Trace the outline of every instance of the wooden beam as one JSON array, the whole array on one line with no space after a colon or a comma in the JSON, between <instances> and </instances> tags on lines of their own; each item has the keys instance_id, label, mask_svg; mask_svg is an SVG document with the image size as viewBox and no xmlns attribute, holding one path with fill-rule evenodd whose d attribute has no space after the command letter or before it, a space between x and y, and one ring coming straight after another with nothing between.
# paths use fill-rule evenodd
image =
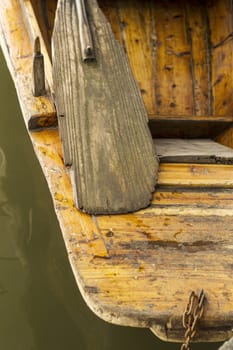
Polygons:
<instances>
[{"instance_id":1,"label":"wooden beam","mask_svg":"<svg viewBox=\"0 0 233 350\"><path fill-rule=\"evenodd\" d=\"M220 122L233 123L233 117L231 114L223 115L204 115L206 114L198 115L176 115L173 113L169 114L149 114L149 119L152 120L167 120L171 121L175 120L183 122L195 121L206 122Z\"/></svg>"},{"instance_id":2,"label":"wooden beam","mask_svg":"<svg viewBox=\"0 0 233 350\"><path fill-rule=\"evenodd\" d=\"M207 164L171 164L165 163L160 165L159 172L158 184L165 186L186 187L196 187L209 188L213 187L218 188L233 188L233 168L231 165Z\"/></svg>"},{"instance_id":3,"label":"wooden beam","mask_svg":"<svg viewBox=\"0 0 233 350\"><path fill-rule=\"evenodd\" d=\"M59 127L63 143L64 157L65 163L71 166L71 170L76 204L79 208L90 213L112 213L133 211L146 206L150 203L156 180L156 175L158 166L151 136L149 131L147 115L138 86L136 84L124 51L115 38L109 24L95 0L86 1L89 24L92 32L96 57L96 61L86 62L82 59L76 9L70 2L60 0L58 5L53 38L53 68L56 105L59 117Z\"/></svg>"},{"instance_id":4,"label":"wooden beam","mask_svg":"<svg viewBox=\"0 0 233 350\"><path fill-rule=\"evenodd\" d=\"M221 116L209 116L205 115L199 116L191 115L193 116L181 115L177 116L173 114L169 115L168 114L164 115L149 115L149 125L151 133L154 138L215 138L233 125L233 118L231 115Z\"/></svg>"}]
</instances>

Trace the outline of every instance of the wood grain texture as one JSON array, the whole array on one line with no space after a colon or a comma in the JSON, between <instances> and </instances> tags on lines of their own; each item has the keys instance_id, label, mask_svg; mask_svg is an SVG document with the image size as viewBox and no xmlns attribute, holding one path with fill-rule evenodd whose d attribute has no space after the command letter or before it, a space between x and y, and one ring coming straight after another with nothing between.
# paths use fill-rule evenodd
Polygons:
<instances>
[{"instance_id":1,"label":"wood grain texture","mask_svg":"<svg viewBox=\"0 0 233 350\"><path fill-rule=\"evenodd\" d=\"M232 252L233 194L232 185L233 173L232 166L218 165L174 164L162 164L158 178L159 186L154 194L152 203L149 208L131 214L94 216L84 214L75 208L72 193L70 178L64 165L60 138L56 128L34 132L30 131L30 136L37 156L47 179L73 271L84 298L93 311L106 320L114 323L139 327L150 327L156 335L166 340L183 341L184 331L182 324L182 315L186 305L188 296L192 290L198 291L203 287L207 297L204 315L194 341L220 341L231 337L233 326L232 316L233 304L233 293L232 276L233 256ZM31 63L29 40L20 10L18 0L2 0L0 8L0 42L18 91L21 105L26 124L28 123L28 115L39 115L42 110L41 104L44 100L44 116L48 117L48 99L31 100L28 78L29 67ZM228 141L232 143L232 138L228 135Z\"/></svg>"},{"instance_id":2,"label":"wood grain texture","mask_svg":"<svg viewBox=\"0 0 233 350\"><path fill-rule=\"evenodd\" d=\"M158 183L165 186L186 187L199 187L206 188L210 187L215 188L233 188L232 165L206 164L188 164L182 163L178 164L174 163L174 164L165 163L160 165L159 172Z\"/></svg>"},{"instance_id":3,"label":"wood grain texture","mask_svg":"<svg viewBox=\"0 0 233 350\"><path fill-rule=\"evenodd\" d=\"M230 148L222 145L209 139L191 139L187 140L179 139L155 139L154 142L160 162L167 163L186 163L209 164L233 164L233 150Z\"/></svg>"},{"instance_id":4,"label":"wood grain texture","mask_svg":"<svg viewBox=\"0 0 233 350\"><path fill-rule=\"evenodd\" d=\"M53 89L53 84L52 75L51 62L50 55L47 42L45 41L47 40L44 34L43 26L42 25L42 29L37 20L36 14L32 5L32 2L29 0L19 0L21 8L21 14L23 17L27 28L27 32L29 36L31 44L33 47L36 38L39 37L41 46L41 51L44 57L45 65L45 78L47 83L46 85L46 89L51 91L52 93ZM43 17L44 16L41 16L41 22Z\"/></svg>"},{"instance_id":5,"label":"wood grain texture","mask_svg":"<svg viewBox=\"0 0 233 350\"><path fill-rule=\"evenodd\" d=\"M232 126L228 128L221 133L216 137L216 141L222 144L231 148L233 148L233 128Z\"/></svg>"},{"instance_id":6,"label":"wood grain texture","mask_svg":"<svg viewBox=\"0 0 233 350\"><path fill-rule=\"evenodd\" d=\"M122 49L116 40L107 21L95 1L90 0L87 4L97 59L96 62L83 63L80 53L80 48L76 10L74 3L61 0L58 4L53 40L53 67L55 87L55 98L59 117L59 126L64 147L64 155L65 163L71 165L71 174L73 181L76 204L80 209L90 213L103 213L126 212L137 210L149 204L156 181L157 162L151 136L149 132L147 116L140 92L135 82L126 57Z\"/></svg>"},{"instance_id":7,"label":"wood grain texture","mask_svg":"<svg viewBox=\"0 0 233 350\"><path fill-rule=\"evenodd\" d=\"M213 113L219 115L231 114L233 107L233 57L232 34L233 30L232 13L232 2L228 0L223 1L219 0L214 1L207 2L207 7L211 37L211 53L212 77L213 99Z\"/></svg>"},{"instance_id":8,"label":"wood grain texture","mask_svg":"<svg viewBox=\"0 0 233 350\"><path fill-rule=\"evenodd\" d=\"M179 341L183 339L182 315L190 292L204 288L207 296L207 302L203 319L200 325L195 341L214 341L226 339L232 335L232 319L231 315L233 295L231 272L232 266L232 227L233 193L227 182L233 180L233 166L214 165L162 164L158 180L160 187L155 193L150 207L132 214L90 217L74 208L70 180L62 161L61 143L56 129L31 133L35 149L49 180L50 189L53 194L54 203L66 244L73 270L81 291L87 303L98 316L116 324L145 327L151 327L158 337L172 341ZM176 183L173 188L167 179L176 177ZM206 184L202 189L201 184Z\"/></svg>"},{"instance_id":9,"label":"wood grain texture","mask_svg":"<svg viewBox=\"0 0 233 350\"><path fill-rule=\"evenodd\" d=\"M163 137L174 137L191 137L192 130L186 132L188 126L184 119L187 121L195 116L203 116L206 122L201 125L191 125L198 138L198 128L200 137L215 137L223 132L222 126L213 128L212 117L219 122L223 116L231 115L232 87L232 6L230 0L202 2L197 0L187 1L155 1L147 0L143 2L134 2L117 0L113 2L105 0L99 3L104 3L103 9L111 23L114 32L126 51L136 78L142 88L143 96L150 121L150 127L154 136ZM167 115L175 116L181 121L175 125L176 133L169 133L169 126L166 120ZM164 129L162 122L165 119L166 131L160 134L160 128ZM153 122L158 119L159 125ZM119 14L117 18L117 8Z\"/></svg>"},{"instance_id":10,"label":"wood grain texture","mask_svg":"<svg viewBox=\"0 0 233 350\"><path fill-rule=\"evenodd\" d=\"M27 0L25 1L29 1L31 5L30 5L33 10L35 16L44 40L45 46L50 58L51 58L51 39L54 23L56 7L57 7L57 0L45 0L41 1L35 0Z\"/></svg>"},{"instance_id":11,"label":"wood grain texture","mask_svg":"<svg viewBox=\"0 0 233 350\"><path fill-rule=\"evenodd\" d=\"M10 71L16 82L16 87L20 105L26 105L24 116L27 127L30 129L46 126L55 126L57 122L55 110L51 97L51 96L34 97L32 93L32 75L33 53L33 46L34 42L31 42L31 38L28 29L25 25L24 16L21 6L18 0L8 1L4 0L0 7L0 16L2 19L0 22L0 43L5 56L8 57L7 64Z\"/></svg>"},{"instance_id":12,"label":"wood grain texture","mask_svg":"<svg viewBox=\"0 0 233 350\"><path fill-rule=\"evenodd\" d=\"M127 53L132 69L134 75L139 85L146 108L149 115L155 113L155 105L154 101L155 95L154 72L153 66L154 62L152 39L154 34L153 21L153 6L151 1L143 2L139 0L131 0L126 2L122 0L123 1L118 1L118 10L124 47Z\"/></svg>"},{"instance_id":13,"label":"wood grain texture","mask_svg":"<svg viewBox=\"0 0 233 350\"><path fill-rule=\"evenodd\" d=\"M188 41L186 24L185 19L185 11L182 1L169 1L155 2L154 4L154 21L157 40L156 41L156 58L155 62L156 66L156 113L161 114L192 115L194 108L192 78L190 67L191 63L191 53L190 46Z\"/></svg>"},{"instance_id":14,"label":"wood grain texture","mask_svg":"<svg viewBox=\"0 0 233 350\"><path fill-rule=\"evenodd\" d=\"M45 83L44 60L44 58L41 52L40 41L38 36L35 40L34 45L34 50L33 63L32 74L33 94L36 97L45 95L46 94Z\"/></svg>"},{"instance_id":15,"label":"wood grain texture","mask_svg":"<svg viewBox=\"0 0 233 350\"><path fill-rule=\"evenodd\" d=\"M216 138L230 129L233 123L233 117L229 115L223 116L207 116L209 115L197 116L193 115L188 117L184 115L177 115L171 114L169 115L156 115L150 116L149 124L151 133L154 138Z\"/></svg>"},{"instance_id":16,"label":"wood grain texture","mask_svg":"<svg viewBox=\"0 0 233 350\"><path fill-rule=\"evenodd\" d=\"M102 0L98 2L103 12L111 25L112 30L116 38L123 47L123 45L122 26L124 26L124 24L120 21L119 12L119 8L118 3L117 1L107 0Z\"/></svg>"},{"instance_id":17,"label":"wood grain texture","mask_svg":"<svg viewBox=\"0 0 233 350\"><path fill-rule=\"evenodd\" d=\"M210 81L209 83L210 78L209 57L209 43L208 39L209 31L207 16L205 7L205 3L198 0L193 0L185 3L186 31L191 53L191 60L190 65L192 77L194 104L194 114L199 116L204 115L210 115L212 111L210 104L212 91L209 89Z\"/></svg>"}]
</instances>

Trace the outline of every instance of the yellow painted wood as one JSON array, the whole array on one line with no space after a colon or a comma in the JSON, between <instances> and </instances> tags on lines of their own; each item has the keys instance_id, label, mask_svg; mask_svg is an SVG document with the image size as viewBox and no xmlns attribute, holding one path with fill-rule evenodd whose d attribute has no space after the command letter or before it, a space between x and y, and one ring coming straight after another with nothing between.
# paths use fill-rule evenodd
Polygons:
<instances>
[{"instance_id":1,"label":"yellow painted wood","mask_svg":"<svg viewBox=\"0 0 233 350\"><path fill-rule=\"evenodd\" d=\"M123 39L121 29L121 24L119 20L119 16L117 3L110 0L102 0L99 4L104 13L111 25L112 30L117 40L123 45Z\"/></svg>"},{"instance_id":2,"label":"yellow painted wood","mask_svg":"<svg viewBox=\"0 0 233 350\"><path fill-rule=\"evenodd\" d=\"M178 186L205 187L203 188L214 187L222 187L229 188L233 187L233 168L231 165L197 164L165 164L160 164L158 183L162 185Z\"/></svg>"},{"instance_id":3,"label":"yellow painted wood","mask_svg":"<svg viewBox=\"0 0 233 350\"><path fill-rule=\"evenodd\" d=\"M73 271L80 289L87 303L96 314L106 320L117 324L151 328L157 335L166 340L183 341L182 315L189 295L192 290L197 292L204 288L207 299L203 318L200 323L195 341L211 341L222 340L232 335L233 286L232 282L233 250L233 170L232 166L187 164L160 164L159 184L150 207L132 214L108 216L90 216L79 211L74 207L70 178L64 164L61 144L57 129L51 129L29 132L37 156L47 179ZM35 116L42 115L48 121L53 109L49 98L32 98L30 87L31 47L28 33L20 11L19 0L3 0L0 9L0 41L18 92L22 109L26 122ZM192 98L189 106L187 96L179 97L178 93L168 98L184 101L176 108L185 115L183 111L187 107L193 109ZM177 30L174 23L178 23L179 33L178 43L184 38L182 30L182 18L176 17L166 30ZM232 133L222 137L221 142L232 145ZM176 66L175 78L181 63L174 57L172 61ZM168 16L178 15L175 7L170 7ZM224 111L219 106L219 115L232 115L229 111ZM215 88L213 94L222 94L227 91ZM188 54L186 55L183 74L187 71ZM163 6L161 17L165 23L166 14ZM159 10L159 1L154 5ZM163 58L167 55L163 47ZM183 52L183 45L177 48ZM194 115L188 109L186 114ZM182 75L177 81L182 83ZM183 80L187 82L187 74ZM160 63L162 69L162 56Z\"/></svg>"},{"instance_id":4,"label":"yellow painted wood","mask_svg":"<svg viewBox=\"0 0 233 350\"><path fill-rule=\"evenodd\" d=\"M47 36L49 35L43 35L43 26L41 31L41 29L36 17L36 16L31 0L20 0L21 8L27 28L28 28L28 32L30 36L31 44L32 45L34 46L35 39L38 37L40 38L41 48L41 53L43 54L45 63L45 73L46 79L48 86L46 87L53 91L52 67L51 64L50 54L50 50L48 50L48 41ZM40 1L37 1L37 7L39 3L40 5Z\"/></svg>"},{"instance_id":5,"label":"yellow painted wood","mask_svg":"<svg viewBox=\"0 0 233 350\"><path fill-rule=\"evenodd\" d=\"M122 29L123 44L127 52L134 75L139 85L145 105L146 105L148 114L152 114L155 113L155 102L154 104L155 91L153 61L153 45L151 45L154 33L152 25L145 25L146 22L152 24L153 15L151 3L149 2L142 2L139 0L133 0L126 2L123 0L119 1L118 8L119 17Z\"/></svg>"},{"instance_id":6,"label":"yellow painted wood","mask_svg":"<svg viewBox=\"0 0 233 350\"><path fill-rule=\"evenodd\" d=\"M6 57L8 57L7 62L10 71L15 81L17 81L17 91L21 107L24 108L24 116L26 125L32 128L46 126L56 125L56 115L54 106L51 100L51 96L34 97L32 94L32 68L33 46L30 39L30 35L25 26L24 18L19 1L15 0L11 1L3 0L0 7L0 15L1 19L0 24L0 40L2 49ZM11 49L9 54L8 47Z\"/></svg>"},{"instance_id":7,"label":"yellow painted wood","mask_svg":"<svg viewBox=\"0 0 233 350\"><path fill-rule=\"evenodd\" d=\"M207 7L211 37L211 43L212 47L211 54L211 63L213 94L213 114L224 115L232 113L233 103L232 95L233 67L233 58L232 35L233 28L232 13L232 2L229 0L222 1L220 0L216 0L211 3L207 3Z\"/></svg>"},{"instance_id":8,"label":"yellow painted wood","mask_svg":"<svg viewBox=\"0 0 233 350\"><path fill-rule=\"evenodd\" d=\"M51 59L51 38L53 30L55 15L56 8L57 4L57 0L42 1L34 0L24 0L26 8L27 7L28 7L29 15L31 12L32 18L32 22L29 22L30 26L39 26L39 28L38 28L41 33L44 40L45 48L45 49L48 53L48 54Z\"/></svg>"},{"instance_id":9,"label":"yellow painted wood","mask_svg":"<svg viewBox=\"0 0 233 350\"><path fill-rule=\"evenodd\" d=\"M231 126L219 135L216 137L216 141L220 143L229 147L233 148L233 127Z\"/></svg>"},{"instance_id":10,"label":"yellow painted wood","mask_svg":"<svg viewBox=\"0 0 233 350\"><path fill-rule=\"evenodd\" d=\"M200 2L195 0L191 2L177 1L154 1L134 2L117 0L113 2L104 0L100 1L116 35L126 49L136 78L143 91L144 100L150 120L165 118L170 115L183 121L183 116L187 119L194 116L205 116L206 121L212 117L219 121L224 116L231 115L233 98L232 93L232 3L228 0L217 0L210 2Z\"/></svg>"},{"instance_id":11,"label":"yellow painted wood","mask_svg":"<svg viewBox=\"0 0 233 350\"><path fill-rule=\"evenodd\" d=\"M177 1L175 2L171 0L164 2L154 2L154 6L155 10L154 15L154 23L156 34L156 57L155 61L156 69L156 113L160 114L193 115L194 106L192 86L192 77L190 68L191 62L191 57L190 46L188 41L184 7Z\"/></svg>"},{"instance_id":12,"label":"yellow painted wood","mask_svg":"<svg viewBox=\"0 0 233 350\"><path fill-rule=\"evenodd\" d=\"M205 4L195 0L186 5L185 11L186 9L187 24L188 28L186 34L187 32L191 52L192 56L191 61L191 67L193 78L194 111L197 116L206 115L211 114L210 97L210 91L209 76L210 74L208 66L208 50L209 52L208 42L206 39L209 34L207 26L207 17L205 13Z\"/></svg>"},{"instance_id":13,"label":"yellow painted wood","mask_svg":"<svg viewBox=\"0 0 233 350\"><path fill-rule=\"evenodd\" d=\"M202 190L182 187L171 189L162 188L156 191L151 207L133 214L109 216L89 217L81 213L73 207L70 181L62 162L60 141L56 129L31 133L37 154L46 171L55 206L70 257L73 270L82 292L89 305L98 315L111 322L136 326L150 327L161 323L168 328L167 335L159 328L158 333L164 338L175 340L181 339L183 334L181 315L186 303L187 296L192 289L197 290L203 287L208 295L208 308L198 340L222 339L230 334L230 329L224 327L223 312L226 316L232 307L233 290L231 280L232 249L233 245L231 231L233 217L233 190L215 189ZM174 165L163 164L158 183L162 184ZM189 173L189 165L183 165L184 173L179 173L182 181L176 180L180 184ZM215 171L219 170L220 177L229 170L224 166L215 166ZM204 174L210 169L209 176L213 175L211 165L197 169L205 169ZM214 327L213 334L209 335L205 327ZM231 166L231 172L227 174L232 178L233 170Z\"/></svg>"}]
</instances>

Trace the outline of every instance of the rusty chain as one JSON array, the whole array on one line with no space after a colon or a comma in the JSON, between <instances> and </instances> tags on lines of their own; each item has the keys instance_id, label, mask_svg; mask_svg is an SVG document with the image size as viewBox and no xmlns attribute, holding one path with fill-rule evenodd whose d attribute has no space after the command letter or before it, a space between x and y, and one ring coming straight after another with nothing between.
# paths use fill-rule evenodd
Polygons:
<instances>
[{"instance_id":1,"label":"rusty chain","mask_svg":"<svg viewBox=\"0 0 233 350\"><path fill-rule=\"evenodd\" d=\"M198 320L200 320L203 314L204 310L205 295L203 290L202 289L199 295L199 297L193 290L189 296L189 300L185 311L183 315L183 325L186 331L185 332L185 340L183 344L182 345L180 350L191 350L190 343L195 335L197 331L197 324Z\"/></svg>"}]
</instances>

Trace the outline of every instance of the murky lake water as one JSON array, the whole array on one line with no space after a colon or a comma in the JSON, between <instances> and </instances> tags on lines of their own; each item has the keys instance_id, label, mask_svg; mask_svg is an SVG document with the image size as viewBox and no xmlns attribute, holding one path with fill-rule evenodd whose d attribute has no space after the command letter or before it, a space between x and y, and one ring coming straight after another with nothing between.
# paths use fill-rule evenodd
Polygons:
<instances>
[{"instance_id":1,"label":"murky lake water","mask_svg":"<svg viewBox=\"0 0 233 350\"><path fill-rule=\"evenodd\" d=\"M0 147L5 155L5 161L2 153L0 153L0 350L71 350L75 349L86 350L126 350L130 349L139 350L143 349L152 350L179 350L179 344L164 343L156 338L149 330L121 327L108 324L96 317L84 303L75 283L68 261L61 233L53 210L49 193L40 168L33 152L29 138L26 132L13 85L1 54L0 57L0 98L1 104L0 127ZM217 350L220 344L195 344L192 350L203 349ZM4 163L6 167L6 176L4 176Z\"/></svg>"}]
</instances>

